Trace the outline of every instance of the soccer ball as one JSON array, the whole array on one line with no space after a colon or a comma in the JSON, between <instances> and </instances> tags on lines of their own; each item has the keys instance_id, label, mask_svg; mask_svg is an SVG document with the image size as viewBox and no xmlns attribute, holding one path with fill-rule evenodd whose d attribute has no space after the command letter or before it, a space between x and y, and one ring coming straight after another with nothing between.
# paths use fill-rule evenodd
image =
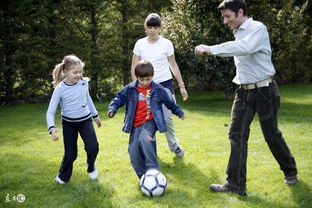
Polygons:
<instances>
[{"instance_id":1,"label":"soccer ball","mask_svg":"<svg viewBox=\"0 0 312 208\"><path fill-rule=\"evenodd\" d=\"M160 172L156 169L150 169L141 177L140 184L141 191L146 195L151 197L156 196L160 196L164 193L166 189L167 183L166 177Z\"/></svg>"}]
</instances>

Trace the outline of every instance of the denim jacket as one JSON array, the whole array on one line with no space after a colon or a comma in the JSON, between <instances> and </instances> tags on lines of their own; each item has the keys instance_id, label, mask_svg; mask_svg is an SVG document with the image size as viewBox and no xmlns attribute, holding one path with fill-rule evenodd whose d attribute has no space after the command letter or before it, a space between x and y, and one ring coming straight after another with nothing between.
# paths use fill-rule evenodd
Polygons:
<instances>
[{"instance_id":1,"label":"denim jacket","mask_svg":"<svg viewBox=\"0 0 312 208\"><path fill-rule=\"evenodd\" d=\"M126 105L125 117L124 121L124 125L122 130L127 133L128 133L132 130L136 110L139 97L139 93L136 88L138 83L135 81L126 86L120 91L119 91L117 95L110 103L108 108L108 112L116 113L119 107ZM153 114L156 125L160 133L164 132L167 130L163 112L162 108L162 104L165 104L167 108L169 108L172 112L174 114L181 117L185 114L182 110L168 94L162 86L152 81L151 84L151 96L150 100L151 110Z\"/></svg>"}]
</instances>

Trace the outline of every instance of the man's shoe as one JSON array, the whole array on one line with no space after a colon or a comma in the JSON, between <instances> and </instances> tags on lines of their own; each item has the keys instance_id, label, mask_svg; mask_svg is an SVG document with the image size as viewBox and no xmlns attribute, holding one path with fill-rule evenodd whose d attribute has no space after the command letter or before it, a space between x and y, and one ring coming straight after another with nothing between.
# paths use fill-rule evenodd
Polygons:
<instances>
[{"instance_id":1,"label":"man's shoe","mask_svg":"<svg viewBox=\"0 0 312 208\"><path fill-rule=\"evenodd\" d=\"M296 174L295 176L285 177L284 183L288 185L294 185L298 183L298 179Z\"/></svg>"},{"instance_id":2,"label":"man's shoe","mask_svg":"<svg viewBox=\"0 0 312 208\"><path fill-rule=\"evenodd\" d=\"M182 158L184 155L184 150L180 147L178 147L175 151L175 153L178 158Z\"/></svg>"},{"instance_id":3,"label":"man's shoe","mask_svg":"<svg viewBox=\"0 0 312 208\"><path fill-rule=\"evenodd\" d=\"M220 185L218 184L212 184L210 185L210 189L215 192L230 192L238 194L242 196L246 196L246 192L244 191L238 191L231 187L229 183L228 182L224 182L226 183Z\"/></svg>"}]
</instances>

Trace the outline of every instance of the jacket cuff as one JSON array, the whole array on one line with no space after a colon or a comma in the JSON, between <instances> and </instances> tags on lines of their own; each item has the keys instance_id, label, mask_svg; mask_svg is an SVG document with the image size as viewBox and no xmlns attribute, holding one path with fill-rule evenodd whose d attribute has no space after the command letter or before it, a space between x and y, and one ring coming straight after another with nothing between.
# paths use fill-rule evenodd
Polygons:
<instances>
[{"instance_id":1,"label":"jacket cuff","mask_svg":"<svg viewBox=\"0 0 312 208\"><path fill-rule=\"evenodd\" d=\"M185 115L182 111L182 114L179 115L179 118L183 117Z\"/></svg>"}]
</instances>

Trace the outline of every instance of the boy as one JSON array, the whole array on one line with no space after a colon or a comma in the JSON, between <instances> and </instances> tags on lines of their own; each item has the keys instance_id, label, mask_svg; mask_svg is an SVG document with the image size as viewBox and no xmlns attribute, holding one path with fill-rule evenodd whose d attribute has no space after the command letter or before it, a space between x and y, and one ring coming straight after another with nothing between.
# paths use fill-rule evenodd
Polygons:
<instances>
[{"instance_id":1,"label":"boy","mask_svg":"<svg viewBox=\"0 0 312 208\"><path fill-rule=\"evenodd\" d=\"M137 80L124 87L110 103L108 111L108 115L111 119L117 111L119 107L126 105L125 117L123 131L130 134L130 138L128 150L130 157L131 163L138 177L141 178L148 169L159 169L156 152L156 145L155 134L157 129L161 133L167 131L164 115L162 108L162 104L163 104L184 121L185 116L182 110L167 93L162 86L152 81L154 73L154 69L151 63L141 59L135 66L135 75Z\"/></svg>"}]
</instances>

